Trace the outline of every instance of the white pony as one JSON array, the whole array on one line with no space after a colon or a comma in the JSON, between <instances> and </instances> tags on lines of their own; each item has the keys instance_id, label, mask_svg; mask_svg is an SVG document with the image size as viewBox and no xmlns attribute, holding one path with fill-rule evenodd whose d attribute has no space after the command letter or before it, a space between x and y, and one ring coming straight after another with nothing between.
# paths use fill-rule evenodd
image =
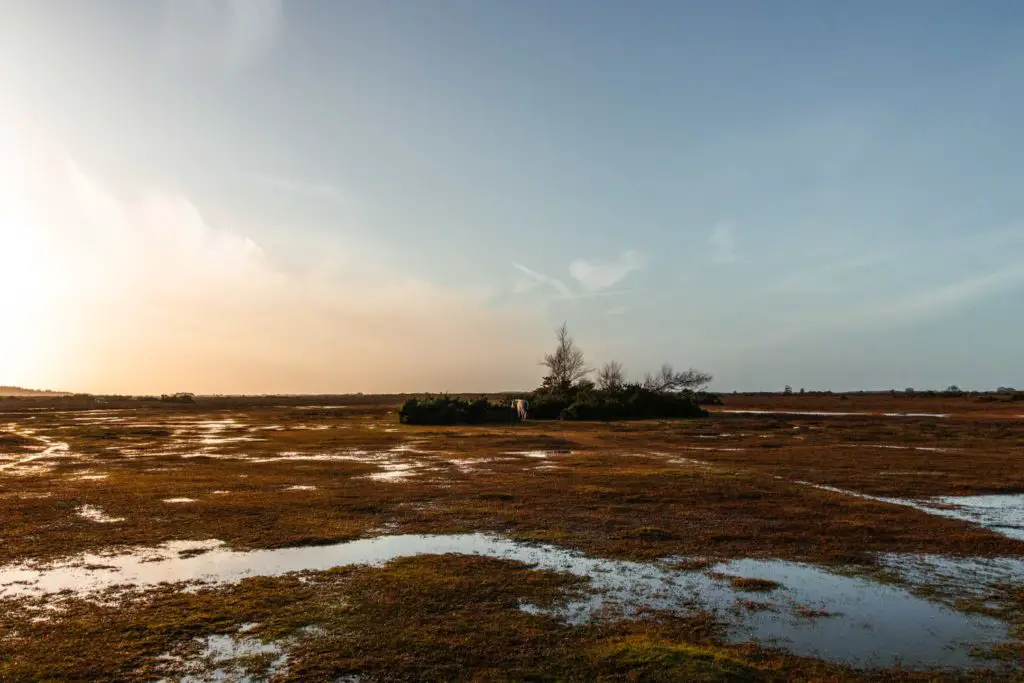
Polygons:
<instances>
[{"instance_id":1,"label":"white pony","mask_svg":"<svg viewBox=\"0 0 1024 683\"><path fill-rule=\"evenodd\" d=\"M521 421L525 421L527 418L529 404L527 400L523 399L513 399L511 407L515 411L517 418Z\"/></svg>"}]
</instances>

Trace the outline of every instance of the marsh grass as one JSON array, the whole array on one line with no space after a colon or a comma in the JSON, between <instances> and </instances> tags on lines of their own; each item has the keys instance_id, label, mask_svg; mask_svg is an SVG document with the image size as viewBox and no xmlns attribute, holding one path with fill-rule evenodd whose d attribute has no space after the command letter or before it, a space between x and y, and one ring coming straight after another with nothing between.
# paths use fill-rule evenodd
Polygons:
<instances>
[{"instance_id":1,"label":"marsh grass","mask_svg":"<svg viewBox=\"0 0 1024 683\"><path fill-rule=\"evenodd\" d=\"M1022 544L972 524L793 484L794 478L884 496L918 497L1024 490L1024 434L1003 403L980 404L967 398L921 399L850 396L843 410L955 413L953 418L785 417L716 414L699 421L656 420L624 423L561 422L443 427L399 425L396 412L400 400L360 400L343 409L202 397L187 405L114 404L123 420L99 424L36 408L39 402L7 399L0 407L0 425L13 424L68 443L72 456L43 461L44 468L16 476L0 473L0 562L43 561L87 551L216 538L237 550L340 542L381 533L497 532L518 540L556 544L602 557L627 559L772 557L871 570L875 552L915 552L970 556L1022 555ZM167 587L105 607L64 598L65 616L38 622L30 601L5 601L0 610L0 680L145 680L161 676L159 655L193 648L196 637L237 633L244 623L259 623L250 636L289 643L288 680L331 680L350 673L372 680L859 680L930 680L934 675L887 671L864 674L762 648L726 646L711 615L668 616L576 626L517 609L521 601L550 606L585 586L579 580L483 557L413 557L378 568L346 568L299 577L254 578L226 587L190 593ZM839 398L807 395L764 399L726 397L730 407L775 407L808 410L839 409ZM369 479L381 464L351 453L384 454L417 464L416 474L400 484ZM218 437L255 437L260 440L204 444L205 422L235 419ZM0 431L4 453L36 453L40 441ZM115 525L91 522L75 512L85 504L125 520ZM1024 610L1005 595L1003 617L1024 624ZM881 448L893 444L957 449L942 452ZM706 569L710 559L680 560L680 568ZM509 453L536 450L551 452L544 460ZM189 505L166 505L163 499L195 498ZM325 630L314 638L301 629L312 625ZM75 479L83 473L107 475L105 479ZM419 452L392 453L411 442ZM287 490L294 485L316 485L316 490ZM894 475L927 470L929 476Z\"/></svg>"}]
</instances>

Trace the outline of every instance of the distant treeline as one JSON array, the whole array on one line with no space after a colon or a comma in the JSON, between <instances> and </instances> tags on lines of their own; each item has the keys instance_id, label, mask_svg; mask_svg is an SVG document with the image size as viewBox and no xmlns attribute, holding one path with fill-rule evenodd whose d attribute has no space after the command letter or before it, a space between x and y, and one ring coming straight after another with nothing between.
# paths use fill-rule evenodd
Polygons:
<instances>
[{"instance_id":1,"label":"distant treeline","mask_svg":"<svg viewBox=\"0 0 1024 683\"><path fill-rule=\"evenodd\" d=\"M20 387L4 385L0 387L0 397L50 397L69 396L70 394L66 392L43 390L28 389Z\"/></svg>"}]
</instances>

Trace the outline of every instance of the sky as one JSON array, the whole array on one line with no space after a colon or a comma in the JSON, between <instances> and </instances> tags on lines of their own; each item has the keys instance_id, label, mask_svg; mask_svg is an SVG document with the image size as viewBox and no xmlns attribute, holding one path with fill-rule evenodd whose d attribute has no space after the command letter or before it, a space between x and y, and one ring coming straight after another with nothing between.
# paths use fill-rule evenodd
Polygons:
<instances>
[{"instance_id":1,"label":"sky","mask_svg":"<svg viewBox=\"0 0 1024 683\"><path fill-rule=\"evenodd\" d=\"M1024 386L1024 5L1016 0L861 2L614 2L591 0L317 2L313 0L0 0L0 384L103 393L308 393L525 390L538 385L555 328L565 321L593 367L618 359L633 379L666 363L711 371L716 390L863 389Z\"/></svg>"}]
</instances>

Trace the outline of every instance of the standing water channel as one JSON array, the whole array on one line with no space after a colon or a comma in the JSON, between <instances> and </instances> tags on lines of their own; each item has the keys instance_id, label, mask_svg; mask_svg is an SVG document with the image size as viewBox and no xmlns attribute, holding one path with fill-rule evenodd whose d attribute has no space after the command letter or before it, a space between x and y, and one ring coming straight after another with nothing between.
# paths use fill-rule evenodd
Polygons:
<instances>
[{"instance_id":1,"label":"standing water channel","mask_svg":"<svg viewBox=\"0 0 1024 683\"><path fill-rule=\"evenodd\" d=\"M68 591L85 598L112 587L145 589L163 582L231 583L252 576L271 576L351 565L379 565L397 558L426 554L481 555L526 563L539 569L565 572L589 579L594 592L549 611L528 604L520 607L534 613L551 613L573 624L618 611L627 618L643 608L684 612L696 606L713 611L726 626L732 643L757 639L761 644L859 667L965 668L989 665L993 663L971 653L1009 640L1007 625L999 620L960 612L892 586L830 573L811 565L773 560L740 560L718 563L704 571L669 569L670 563L643 563L592 558L557 546L519 543L503 537L481 534L455 535L393 535L330 545L247 551L229 550L219 541L179 541L119 554L85 554L46 565L17 564L0 567L0 598L38 597ZM713 574L765 579L782 584L779 588L755 595L759 608L750 610L745 603L752 595L733 589L727 580Z\"/></svg>"}]
</instances>

